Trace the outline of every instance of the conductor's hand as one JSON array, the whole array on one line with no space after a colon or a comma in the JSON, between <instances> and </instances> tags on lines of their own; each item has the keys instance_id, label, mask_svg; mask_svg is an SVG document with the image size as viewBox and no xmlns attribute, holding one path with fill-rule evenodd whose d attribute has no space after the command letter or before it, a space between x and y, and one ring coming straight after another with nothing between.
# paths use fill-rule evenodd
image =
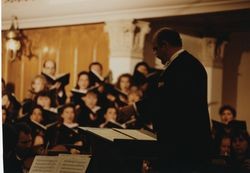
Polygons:
<instances>
[{"instance_id":1,"label":"conductor's hand","mask_svg":"<svg viewBox=\"0 0 250 173\"><path fill-rule=\"evenodd\" d=\"M122 120L123 119L125 121L129 120L130 118L131 120L131 116L136 115L136 112L133 105L127 105L129 106L125 106L121 108L120 108L119 112Z\"/></svg>"}]
</instances>

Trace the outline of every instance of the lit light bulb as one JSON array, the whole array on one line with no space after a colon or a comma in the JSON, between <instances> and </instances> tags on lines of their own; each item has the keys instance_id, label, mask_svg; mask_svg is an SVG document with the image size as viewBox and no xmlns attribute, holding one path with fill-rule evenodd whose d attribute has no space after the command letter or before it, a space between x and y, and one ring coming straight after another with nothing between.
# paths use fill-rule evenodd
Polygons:
<instances>
[{"instance_id":1,"label":"lit light bulb","mask_svg":"<svg viewBox=\"0 0 250 173\"><path fill-rule=\"evenodd\" d=\"M21 45L19 41L13 39L9 39L6 43L6 46L8 50L11 50L16 51L20 49Z\"/></svg>"}]
</instances>

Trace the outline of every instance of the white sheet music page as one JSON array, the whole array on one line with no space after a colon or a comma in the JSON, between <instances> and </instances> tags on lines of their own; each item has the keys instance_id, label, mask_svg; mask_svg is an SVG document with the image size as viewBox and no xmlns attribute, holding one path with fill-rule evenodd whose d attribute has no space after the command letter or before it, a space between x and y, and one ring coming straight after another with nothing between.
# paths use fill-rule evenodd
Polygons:
<instances>
[{"instance_id":1,"label":"white sheet music page","mask_svg":"<svg viewBox=\"0 0 250 173\"><path fill-rule=\"evenodd\" d=\"M114 141L114 139L121 139L134 140L134 139L130 137L119 132L109 128L98 128L84 127L80 127L81 129L91 132L95 134L111 141Z\"/></svg>"},{"instance_id":2,"label":"white sheet music page","mask_svg":"<svg viewBox=\"0 0 250 173\"><path fill-rule=\"evenodd\" d=\"M64 154L59 154L59 156L36 156L33 162L30 170L29 173L85 173L87 169L91 158L90 159L90 155L82 155Z\"/></svg>"},{"instance_id":3,"label":"white sheet music page","mask_svg":"<svg viewBox=\"0 0 250 173\"><path fill-rule=\"evenodd\" d=\"M58 161L58 157L56 156L36 156L34 160L30 169L29 173L55 173L56 171Z\"/></svg>"},{"instance_id":4,"label":"white sheet music page","mask_svg":"<svg viewBox=\"0 0 250 173\"><path fill-rule=\"evenodd\" d=\"M157 139L141 132L142 131L131 129L113 129L127 135L132 137L138 140L146 140L153 141L157 141Z\"/></svg>"},{"instance_id":5,"label":"white sheet music page","mask_svg":"<svg viewBox=\"0 0 250 173\"><path fill-rule=\"evenodd\" d=\"M59 173L85 173L88 167L90 160L90 156L88 155L83 155L65 154L60 154L58 160L59 163L56 172Z\"/></svg>"}]
</instances>

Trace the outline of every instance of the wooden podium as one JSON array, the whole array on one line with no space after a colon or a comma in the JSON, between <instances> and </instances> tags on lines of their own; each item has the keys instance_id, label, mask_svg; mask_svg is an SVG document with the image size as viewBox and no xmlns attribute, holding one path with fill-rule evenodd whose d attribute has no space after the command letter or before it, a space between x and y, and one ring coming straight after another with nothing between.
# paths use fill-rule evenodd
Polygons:
<instances>
[{"instance_id":1,"label":"wooden podium","mask_svg":"<svg viewBox=\"0 0 250 173\"><path fill-rule=\"evenodd\" d=\"M155 135L147 131L143 131L131 129L100 128L80 127L80 129L85 131L90 142L91 152L92 157L91 162L89 166L88 173L98 173L102 172L115 173L128 173L141 172L142 160L155 159L157 155L157 141Z\"/></svg>"}]
</instances>

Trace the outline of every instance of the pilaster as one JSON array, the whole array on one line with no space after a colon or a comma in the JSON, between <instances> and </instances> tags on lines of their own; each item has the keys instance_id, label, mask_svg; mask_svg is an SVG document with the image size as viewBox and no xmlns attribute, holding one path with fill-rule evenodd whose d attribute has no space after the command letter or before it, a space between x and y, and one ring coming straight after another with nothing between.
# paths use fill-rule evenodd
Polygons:
<instances>
[{"instance_id":1,"label":"pilaster","mask_svg":"<svg viewBox=\"0 0 250 173\"><path fill-rule=\"evenodd\" d=\"M222 97L223 77L223 67L224 49L227 42L226 41L218 42L216 38L206 37L201 39L202 51L201 56L202 54L202 56L200 60L204 65L206 69L208 77L208 99L209 109L210 115L212 119L219 119L218 113L219 109L222 104Z\"/></svg>"},{"instance_id":2,"label":"pilaster","mask_svg":"<svg viewBox=\"0 0 250 173\"><path fill-rule=\"evenodd\" d=\"M106 24L105 29L107 33L108 31L110 43L110 55L109 66L113 73L113 77L115 80L123 73L132 73L134 68L135 64L143 60L143 50L144 46L145 36L150 30L148 22L141 21L137 21L135 22L131 19L132 20L111 21L104 23Z\"/></svg>"}]
</instances>

